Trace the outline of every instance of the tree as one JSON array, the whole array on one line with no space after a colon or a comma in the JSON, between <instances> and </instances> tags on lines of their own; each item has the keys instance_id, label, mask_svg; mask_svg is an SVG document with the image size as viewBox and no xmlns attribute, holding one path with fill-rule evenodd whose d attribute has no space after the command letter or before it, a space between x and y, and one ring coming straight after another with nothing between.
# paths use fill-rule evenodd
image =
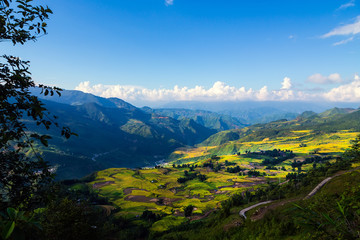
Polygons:
<instances>
[{"instance_id":1,"label":"tree","mask_svg":"<svg viewBox=\"0 0 360 240\"><path fill-rule=\"evenodd\" d=\"M31 5L32 0L0 0L0 41L10 40L14 45L18 43L23 44L27 41L31 40L35 40L41 33L46 34L46 28L47 24L45 21L49 16L53 12L47 7L39 6L35 6Z\"/></svg>"},{"instance_id":2,"label":"tree","mask_svg":"<svg viewBox=\"0 0 360 240\"><path fill-rule=\"evenodd\" d=\"M190 217L192 214L194 207L193 205L187 205L189 206L185 207L184 212L185 217Z\"/></svg>"},{"instance_id":3,"label":"tree","mask_svg":"<svg viewBox=\"0 0 360 240\"><path fill-rule=\"evenodd\" d=\"M352 161L359 161L360 159L360 135L358 135L355 139L351 141L352 145L351 144L350 149L345 152L345 157L349 158Z\"/></svg>"},{"instance_id":4,"label":"tree","mask_svg":"<svg viewBox=\"0 0 360 240\"><path fill-rule=\"evenodd\" d=\"M224 217L224 218L229 216L230 215L230 211L232 206L232 202L231 200L228 200L221 202L221 208L222 206L221 211L222 209L221 214L221 216Z\"/></svg>"},{"instance_id":5,"label":"tree","mask_svg":"<svg viewBox=\"0 0 360 240\"><path fill-rule=\"evenodd\" d=\"M42 85L37 86L31 78L29 70L29 61L24 61L17 57L3 55L0 61L0 167L0 187L1 191L0 206L0 210L9 205L21 206L26 206L30 198L36 197L36 192L40 190L42 185L47 183L52 180L52 175L47 164L34 149L33 145L34 141L40 141L44 146L48 146L48 140L50 136L30 132L23 120L26 118L47 129L52 125L59 127L56 121L56 117L51 115L37 97L31 94L30 89L34 87L40 87L44 95L52 95L56 94L61 95L61 89L56 87L50 87ZM13 45L22 44L30 40L35 40L41 35L46 33L47 20L52 12L48 7L38 6L32 5L32 0L0 0L0 42L11 41ZM76 134L72 132L67 126L60 129L60 134L66 138ZM37 157L31 158L24 154L30 150Z\"/></svg>"},{"instance_id":6,"label":"tree","mask_svg":"<svg viewBox=\"0 0 360 240\"><path fill-rule=\"evenodd\" d=\"M206 175L200 174L199 173L198 177L201 182L203 182L207 179Z\"/></svg>"}]
</instances>

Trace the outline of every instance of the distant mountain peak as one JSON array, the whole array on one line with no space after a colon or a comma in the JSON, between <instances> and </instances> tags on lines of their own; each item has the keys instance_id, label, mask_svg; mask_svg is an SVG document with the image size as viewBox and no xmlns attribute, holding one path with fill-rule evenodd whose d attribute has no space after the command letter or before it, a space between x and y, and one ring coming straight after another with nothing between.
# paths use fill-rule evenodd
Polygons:
<instances>
[{"instance_id":1,"label":"distant mountain peak","mask_svg":"<svg viewBox=\"0 0 360 240\"><path fill-rule=\"evenodd\" d=\"M356 111L356 109L350 108L342 108L334 107L334 108L327 110L319 114L320 117L326 117L333 116L339 114L344 114L351 113L355 111Z\"/></svg>"},{"instance_id":2,"label":"distant mountain peak","mask_svg":"<svg viewBox=\"0 0 360 240\"><path fill-rule=\"evenodd\" d=\"M51 96L49 95L45 96L42 94L40 94L41 90L40 88L33 88L31 91L33 94L41 99L44 99L50 101L76 106L85 104L90 103L95 103L100 106L110 108L122 108L130 110L136 110L137 108L131 104L121 99L117 98L105 98L93 95L93 94L83 92L75 90L63 90L60 97L56 95Z\"/></svg>"}]
</instances>

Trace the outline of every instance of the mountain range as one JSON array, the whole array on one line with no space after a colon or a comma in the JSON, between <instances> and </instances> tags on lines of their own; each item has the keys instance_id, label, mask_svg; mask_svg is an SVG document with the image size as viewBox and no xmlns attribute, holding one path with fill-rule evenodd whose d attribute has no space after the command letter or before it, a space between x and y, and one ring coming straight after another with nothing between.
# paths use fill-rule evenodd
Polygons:
<instances>
[{"instance_id":1,"label":"mountain range","mask_svg":"<svg viewBox=\"0 0 360 240\"><path fill-rule=\"evenodd\" d=\"M285 119L289 120L294 119L300 114L306 111L312 111L318 113L334 107L341 108L355 108L359 107L359 103L339 102L311 102L301 101L303 102L295 101L244 101L240 102L236 101L220 101L206 102L186 101L170 102L163 105L163 108L184 108L194 110L204 110L214 112L235 118L244 124L251 125L259 123L267 123L281 119Z\"/></svg>"},{"instance_id":2,"label":"mountain range","mask_svg":"<svg viewBox=\"0 0 360 240\"><path fill-rule=\"evenodd\" d=\"M114 98L107 99L76 91L63 91L61 97L39 95L39 90L34 90L35 94L39 96L47 109L56 116L60 125L68 126L80 137L73 137L66 141L59 136L59 129L53 128L48 131L42 129L29 120L29 130L51 135L49 148L38 146L51 165L57 166L57 175L58 179L69 178L78 178L97 170L113 167L136 167L153 166L158 162L164 160L173 151L179 147L192 146L202 141L218 131L198 123L192 119L188 118L177 119L159 114L154 111L144 111L120 99Z\"/></svg>"},{"instance_id":3,"label":"mountain range","mask_svg":"<svg viewBox=\"0 0 360 240\"><path fill-rule=\"evenodd\" d=\"M205 146L217 146L226 144L230 141L237 141L249 139L262 139L269 136L284 134L291 129L305 128L314 129L360 128L357 120L358 110L349 108L335 108L319 114L311 111L307 111L299 115L267 107L265 102L260 110L254 110L263 120L288 116L288 119L262 124L249 125L244 123L232 112L225 113L226 108L220 113L207 110L199 110L180 108L170 108L152 109L148 107L139 108L117 98L104 98L78 91L63 90L61 97L55 96L45 96L41 94L39 89L33 89L33 93L40 98L51 113L57 116L60 125L68 126L80 137L73 137L66 141L60 137L59 129L53 127L48 131L40 128L29 120L29 130L51 135L50 147L37 146L51 165L56 166L58 179L71 178L78 178L98 170L114 167L136 167L153 166L162 162L176 149L182 147L191 147L197 144ZM233 105L233 109L238 109L245 104L243 103L238 106ZM243 109L250 111L248 106ZM267 114L273 113L270 118Z\"/></svg>"}]
</instances>

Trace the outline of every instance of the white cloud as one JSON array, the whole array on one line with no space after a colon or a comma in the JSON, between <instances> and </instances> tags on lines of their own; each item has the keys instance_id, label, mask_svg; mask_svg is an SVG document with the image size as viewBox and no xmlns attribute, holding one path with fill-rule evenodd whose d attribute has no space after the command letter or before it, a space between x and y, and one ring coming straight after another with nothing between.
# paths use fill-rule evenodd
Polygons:
<instances>
[{"instance_id":1,"label":"white cloud","mask_svg":"<svg viewBox=\"0 0 360 240\"><path fill-rule=\"evenodd\" d=\"M321 74L319 72L308 77L307 81L310 82L320 84L329 84L338 83L342 82L342 78L341 78L340 74L336 73L331 74L328 76L324 76Z\"/></svg>"},{"instance_id":2,"label":"white cloud","mask_svg":"<svg viewBox=\"0 0 360 240\"><path fill-rule=\"evenodd\" d=\"M214 83L209 89L202 86L196 86L192 88L175 86L171 89L150 89L138 86L116 85L104 85L100 84L92 85L88 82L82 82L74 89L104 97L117 97L134 104L138 103L141 104L149 102L193 101L244 101L248 100L257 101L291 101L295 100L299 101L303 100L338 101L353 102L360 101L360 77L356 74L352 82L333 88L328 91L324 90L320 92L308 90L292 90L291 78L285 77L282 83L282 88L277 90L269 90L267 86L264 86L258 90L248 89L244 87L237 88L220 81ZM326 77L319 74L315 74L309 77L309 81L320 83L335 82L340 82L341 78L339 74L335 73Z\"/></svg>"},{"instance_id":3,"label":"white cloud","mask_svg":"<svg viewBox=\"0 0 360 240\"><path fill-rule=\"evenodd\" d=\"M267 86L265 86L261 88L255 95L255 96L257 99L258 100L264 100L262 101L269 99L269 95L271 94L269 94Z\"/></svg>"},{"instance_id":4,"label":"white cloud","mask_svg":"<svg viewBox=\"0 0 360 240\"><path fill-rule=\"evenodd\" d=\"M353 23L338 27L323 35L323 36L321 37L326 38L334 36L353 35L356 35L360 33L360 16L358 16Z\"/></svg>"},{"instance_id":5,"label":"white cloud","mask_svg":"<svg viewBox=\"0 0 360 240\"><path fill-rule=\"evenodd\" d=\"M338 41L340 42L336 42L332 45L335 46L342 45L354 40L354 37L350 37L350 38L344 40Z\"/></svg>"},{"instance_id":6,"label":"white cloud","mask_svg":"<svg viewBox=\"0 0 360 240\"><path fill-rule=\"evenodd\" d=\"M355 5L355 0L352 0L349 2L341 5L337 10L342 10L346 9L350 7L354 7Z\"/></svg>"},{"instance_id":7,"label":"white cloud","mask_svg":"<svg viewBox=\"0 0 360 240\"><path fill-rule=\"evenodd\" d=\"M351 102L360 101L360 79L358 75L355 75L354 79L352 82L332 89L326 93L323 94L324 98L328 100L333 101Z\"/></svg>"},{"instance_id":8,"label":"white cloud","mask_svg":"<svg viewBox=\"0 0 360 240\"><path fill-rule=\"evenodd\" d=\"M280 89L290 89L292 87L291 80L289 77L285 77L283 80L282 84L282 88Z\"/></svg>"},{"instance_id":9,"label":"white cloud","mask_svg":"<svg viewBox=\"0 0 360 240\"><path fill-rule=\"evenodd\" d=\"M165 0L165 4L166 6L173 5L174 0Z\"/></svg>"},{"instance_id":10,"label":"white cloud","mask_svg":"<svg viewBox=\"0 0 360 240\"><path fill-rule=\"evenodd\" d=\"M289 35L288 38L290 39L294 39L296 37L293 35Z\"/></svg>"}]
</instances>

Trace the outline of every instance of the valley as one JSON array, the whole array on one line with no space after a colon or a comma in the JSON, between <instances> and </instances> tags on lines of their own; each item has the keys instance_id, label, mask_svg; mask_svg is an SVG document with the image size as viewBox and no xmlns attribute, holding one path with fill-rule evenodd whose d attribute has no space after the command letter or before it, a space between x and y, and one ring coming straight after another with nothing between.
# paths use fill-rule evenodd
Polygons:
<instances>
[{"instance_id":1,"label":"valley","mask_svg":"<svg viewBox=\"0 0 360 240\"><path fill-rule=\"evenodd\" d=\"M49 101L45 104L74 128L78 129L86 155L74 154L75 146L78 153L82 147L60 142L55 137L55 143L43 149L45 156L58 156L57 171L61 179L87 175L84 179L76 180L74 184L67 185L74 195L86 197L89 192L104 200L92 203L114 218L131 224L128 237L135 238L137 228L142 228L150 239L171 234L194 225L209 222L218 222L217 218L227 219L221 224L226 231L246 224L246 219L261 220L267 213L267 208L277 211L281 206L299 202L321 182L330 180L332 175L340 170L349 169L349 165L345 165L344 154L352 145L352 141L360 134L360 125L357 119L360 113L359 109L343 108L335 108L319 113L307 111L292 119L282 119L270 122L250 125L242 124L238 119L212 112L183 109L156 109L144 108L140 109L119 100L95 97L96 103L89 103L73 100L74 92L65 101L65 105ZM75 160L64 164L64 154ZM77 115L68 116L66 108L72 109ZM95 98L84 94L81 98ZM96 136L96 146L91 135Z\"/></svg>"}]
</instances>

